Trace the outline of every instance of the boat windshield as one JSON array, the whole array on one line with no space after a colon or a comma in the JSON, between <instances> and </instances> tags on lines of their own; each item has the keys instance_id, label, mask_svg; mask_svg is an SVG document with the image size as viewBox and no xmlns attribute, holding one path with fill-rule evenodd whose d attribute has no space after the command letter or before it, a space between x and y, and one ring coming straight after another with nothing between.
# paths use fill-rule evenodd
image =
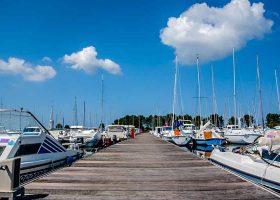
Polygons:
<instances>
[{"instance_id":1,"label":"boat windshield","mask_svg":"<svg viewBox=\"0 0 280 200\"><path fill-rule=\"evenodd\" d=\"M0 111L0 134L19 134L27 132L41 132L41 130L44 130L36 120L35 120L33 116L26 112L14 111Z\"/></svg>"},{"instance_id":2,"label":"boat windshield","mask_svg":"<svg viewBox=\"0 0 280 200\"><path fill-rule=\"evenodd\" d=\"M124 127L120 126L111 126L113 127L108 127L108 130L111 132L120 132L124 131Z\"/></svg>"}]
</instances>

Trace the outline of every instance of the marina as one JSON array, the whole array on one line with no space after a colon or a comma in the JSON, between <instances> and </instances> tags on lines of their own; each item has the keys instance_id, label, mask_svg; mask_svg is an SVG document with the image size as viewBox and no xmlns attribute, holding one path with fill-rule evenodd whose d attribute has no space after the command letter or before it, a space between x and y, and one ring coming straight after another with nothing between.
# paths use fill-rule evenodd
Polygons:
<instances>
[{"instance_id":1,"label":"marina","mask_svg":"<svg viewBox=\"0 0 280 200\"><path fill-rule=\"evenodd\" d=\"M180 199L201 200L280 199L280 99L279 86L280 4L267 0L214 0L194 1L180 0L102 1L98 0L84 1L15 0L1 2L0 11L0 79L0 200L70 199L143 200Z\"/></svg>"},{"instance_id":2,"label":"marina","mask_svg":"<svg viewBox=\"0 0 280 200\"><path fill-rule=\"evenodd\" d=\"M267 191L215 166L209 162L181 149L174 145L159 139L147 133L139 134L135 139L130 139L111 146L100 151L75 163L72 167L66 168L30 184L26 186L26 199L36 198L51 199L203 199L225 199L225 197L230 197L230 199L275 199L278 197Z\"/></svg>"}]
</instances>

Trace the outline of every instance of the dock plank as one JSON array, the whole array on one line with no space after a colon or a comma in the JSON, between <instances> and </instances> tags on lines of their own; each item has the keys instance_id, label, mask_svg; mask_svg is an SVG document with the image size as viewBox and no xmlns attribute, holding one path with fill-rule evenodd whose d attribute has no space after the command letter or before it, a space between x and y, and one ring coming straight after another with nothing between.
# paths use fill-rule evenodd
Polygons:
<instances>
[{"instance_id":1,"label":"dock plank","mask_svg":"<svg viewBox=\"0 0 280 200\"><path fill-rule=\"evenodd\" d=\"M223 170L200 158L173 145L145 133L138 136L135 139L131 139L104 149L93 155L85 158L77 162L71 167L63 169L26 186L26 190L27 194L26 199L33 199L37 198L50 199L94 199L98 200L105 199L133 199L137 200L150 199L156 200L161 199L178 199L203 200L213 199L217 200L224 199L278 199L274 195Z\"/></svg>"}]
</instances>

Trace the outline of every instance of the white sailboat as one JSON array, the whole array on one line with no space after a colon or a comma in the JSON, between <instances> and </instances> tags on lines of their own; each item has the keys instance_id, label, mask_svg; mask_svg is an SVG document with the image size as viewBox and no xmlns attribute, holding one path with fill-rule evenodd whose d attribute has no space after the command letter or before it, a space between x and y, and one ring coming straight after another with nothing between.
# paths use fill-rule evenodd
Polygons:
<instances>
[{"instance_id":1,"label":"white sailboat","mask_svg":"<svg viewBox=\"0 0 280 200\"><path fill-rule=\"evenodd\" d=\"M37 119L31 112L20 110L6 110L0 109L1 116L0 127L0 165L2 168L1 162L12 158L19 157L21 158L20 169L20 184L22 185L34 180L41 176L46 174L59 168L70 164L81 157L83 155L78 151L65 149L48 131Z\"/></svg>"},{"instance_id":2,"label":"white sailboat","mask_svg":"<svg viewBox=\"0 0 280 200\"><path fill-rule=\"evenodd\" d=\"M178 59L176 55L175 62L175 70L174 85L173 104L172 124L172 130L168 132L168 134L163 135L162 139L163 138L165 140L174 142L176 145L180 146L184 146L188 143L190 142L191 139L192 138L182 132L181 129L180 124L179 126L177 122L175 125L175 121L176 113L175 115L176 110L176 106L177 88L178 70Z\"/></svg>"},{"instance_id":3,"label":"white sailboat","mask_svg":"<svg viewBox=\"0 0 280 200\"><path fill-rule=\"evenodd\" d=\"M252 129L248 129L242 128L237 125L237 117L236 98L236 75L235 56L235 52L233 47L233 67L234 87L234 125L228 125L225 130L224 135L226 139L229 143L238 144L250 144L256 140L256 139L262 135L260 131L258 130ZM258 58L257 60L257 69L258 79L259 77Z\"/></svg>"},{"instance_id":4,"label":"white sailboat","mask_svg":"<svg viewBox=\"0 0 280 200\"><path fill-rule=\"evenodd\" d=\"M197 75L198 87L198 91L199 115L201 119L200 126L200 130L199 130L195 133L193 137L193 141L195 145L201 145L205 146L212 145L221 145L225 143L225 139L217 132L214 125L209 121L204 125L203 124L202 119L201 102L200 83L200 71L199 58L197 55Z\"/></svg>"}]
</instances>

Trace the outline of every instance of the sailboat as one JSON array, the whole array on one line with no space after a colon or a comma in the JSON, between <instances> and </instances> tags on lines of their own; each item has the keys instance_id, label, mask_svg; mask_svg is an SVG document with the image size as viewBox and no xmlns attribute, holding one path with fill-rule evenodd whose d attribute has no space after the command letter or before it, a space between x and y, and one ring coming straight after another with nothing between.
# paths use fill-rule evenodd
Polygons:
<instances>
[{"instance_id":1,"label":"sailboat","mask_svg":"<svg viewBox=\"0 0 280 200\"><path fill-rule=\"evenodd\" d=\"M202 121L201 119L200 126L200 130L196 132L196 133L193 138L193 141L195 145L206 145L204 146L211 145L221 145L225 143L225 139L222 137L220 133L216 131L216 127L209 121L204 125L202 125ZM199 58L197 55L197 61L198 83L198 93L199 111L199 115L201 118L201 102L200 83L200 73Z\"/></svg>"},{"instance_id":2,"label":"sailboat","mask_svg":"<svg viewBox=\"0 0 280 200\"><path fill-rule=\"evenodd\" d=\"M63 147L49 132L38 120L31 112L22 110L6 110L0 109L1 116L0 127L0 165L2 170L1 162L13 158L17 157L21 158L20 169L20 186L34 180L48 173L57 169L71 164L78 159L82 157L82 153L75 150L68 150Z\"/></svg>"},{"instance_id":3,"label":"sailboat","mask_svg":"<svg viewBox=\"0 0 280 200\"><path fill-rule=\"evenodd\" d=\"M175 62L175 70L174 85L173 104L172 123L171 131L170 129L168 130L167 127L163 127L162 133L164 130L169 131L165 134L163 134L162 137L164 140L172 142L179 146L184 146L188 143L190 142L191 138L183 132L181 130L181 125L183 124L178 121L175 121L175 116L176 118L175 112L177 91L177 87L178 69L178 59L176 55Z\"/></svg>"},{"instance_id":4,"label":"sailboat","mask_svg":"<svg viewBox=\"0 0 280 200\"><path fill-rule=\"evenodd\" d=\"M240 144L249 144L255 141L258 137L262 136L261 132L258 130L252 129L248 129L242 128L238 126L236 120L237 122L236 94L236 77L235 72L236 68L235 63L235 52L233 47L233 66L234 86L234 125L227 125L225 131L224 135L226 139L229 143ZM258 56L257 59L257 72L259 83L259 90L261 93L260 86L260 80L259 71ZM261 95L260 93L260 97L261 99Z\"/></svg>"}]
</instances>

